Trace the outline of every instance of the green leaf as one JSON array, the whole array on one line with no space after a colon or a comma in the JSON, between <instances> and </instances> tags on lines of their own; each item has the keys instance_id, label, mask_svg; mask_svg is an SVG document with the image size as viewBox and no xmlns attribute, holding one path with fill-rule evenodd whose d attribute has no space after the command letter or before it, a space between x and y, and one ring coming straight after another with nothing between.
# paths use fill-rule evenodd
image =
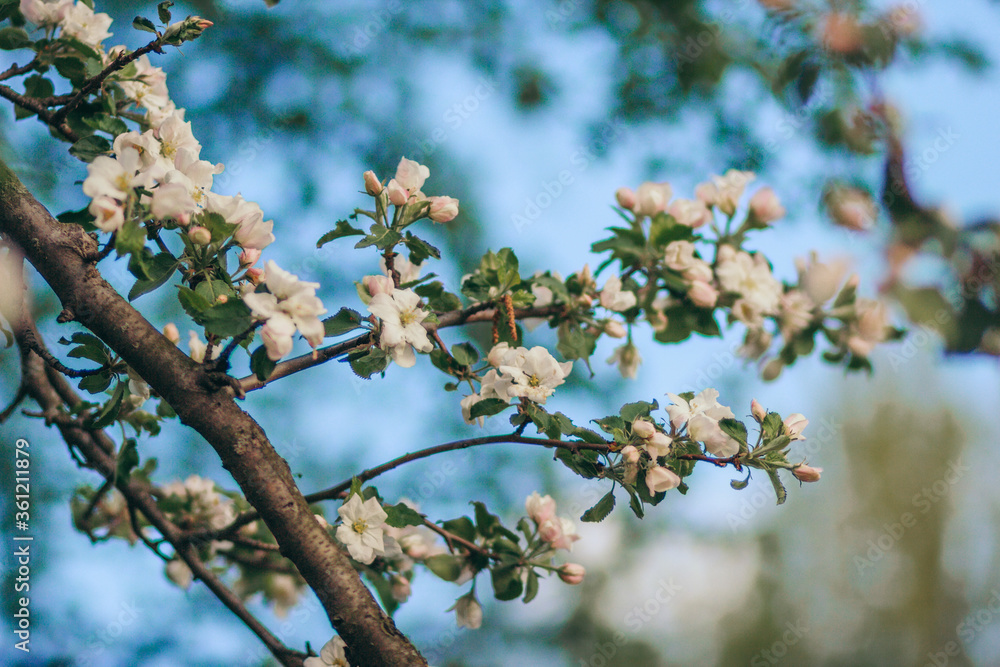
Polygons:
<instances>
[{"instance_id":1,"label":"green leaf","mask_svg":"<svg viewBox=\"0 0 1000 667\"><path fill-rule=\"evenodd\" d=\"M778 476L777 470L769 468L765 469L765 471L768 475L771 481L775 491L777 499L777 505L781 505L785 502L787 495L786 491Z\"/></svg>"},{"instance_id":2,"label":"green leaf","mask_svg":"<svg viewBox=\"0 0 1000 667\"><path fill-rule=\"evenodd\" d=\"M144 249L147 236L145 229L139 221L133 219L126 222L117 233L115 243L115 249L119 257L133 253L140 253Z\"/></svg>"},{"instance_id":3,"label":"green leaf","mask_svg":"<svg viewBox=\"0 0 1000 667\"><path fill-rule=\"evenodd\" d=\"M497 527L500 523L499 518L489 513L484 503L476 501L473 502L476 528L479 534L488 538L493 537Z\"/></svg>"},{"instance_id":4,"label":"green leaf","mask_svg":"<svg viewBox=\"0 0 1000 667\"><path fill-rule=\"evenodd\" d=\"M212 242L220 243L231 237L238 227L237 224L228 223L221 214L212 212L203 212L195 218L194 224L202 226L210 231Z\"/></svg>"},{"instance_id":5,"label":"green leaf","mask_svg":"<svg viewBox=\"0 0 1000 667\"><path fill-rule=\"evenodd\" d=\"M387 515L386 523L390 526L397 528L403 528L409 526L420 526L424 523L423 518L419 513L404 503L400 503L396 505L383 505L383 508Z\"/></svg>"},{"instance_id":6,"label":"green leaf","mask_svg":"<svg viewBox=\"0 0 1000 667\"><path fill-rule=\"evenodd\" d=\"M159 19L162 24L169 24L171 20L171 13L169 8L173 6L174 2L166 0L157 4L157 10Z\"/></svg>"},{"instance_id":7,"label":"green leaf","mask_svg":"<svg viewBox=\"0 0 1000 667\"><path fill-rule=\"evenodd\" d=\"M741 490L747 487L749 482L750 476L750 472L748 469L747 476L744 480L737 480L735 479L730 481L731 487L736 490Z\"/></svg>"},{"instance_id":8,"label":"green leaf","mask_svg":"<svg viewBox=\"0 0 1000 667\"><path fill-rule=\"evenodd\" d=\"M638 401L624 405L620 411L621 418L626 424L630 424L636 419L640 417L648 417L651 411L658 408L658 404L655 400L652 402Z\"/></svg>"},{"instance_id":9,"label":"green leaf","mask_svg":"<svg viewBox=\"0 0 1000 667\"><path fill-rule=\"evenodd\" d=\"M250 310L242 300L231 299L225 303L217 303L203 313L203 324L209 333L223 337L231 337L242 333L249 329L252 323L252 316Z\"/></svg>"},{"instance_id":10,"label":"green leaf","mask_svg":"<svg viewBox=\"0 0 1000 667\"><path fill-rule=\"evenodd\" d=\"M559 449L555 455L555 457L574 472L584 478L589 479L598 477L599 473L598 469L593 458L589 457L596 457L596 453L590 450L579 453L573 453L566 449Z\"/></svg>"},{"instance_id":11,"label":"green leaf","mask_svg":"<svg viewBox=\"0 0 1000 667\"><path fill-rule=\"evenodd\" d=\"M8 26L0 30L0 49L7 50L13 50L23 48L32 44L33 42L24 29L15 27Z\"/></svg>"},{"instance_id":12,"label":"green leaf","mask_svg":"<svg viewBox=\"0 0 1000 667\"><path fill-rule=\"evenodd\" d=\"M79 388L92 394L98 394L104 392L110 385L113 378L117 376L109 371L108 371L87 376L81 379L79 383Z\"/></svg>"},{"instance_id":13,"label":"green leaf","mask_svg":"<svg viewBox=\"0 0 1000 667\"><path fill-rule=\"evenodd\" d=\"M723 432L737 440L742 444L746 444L747 440L747 430L745 426L741 421L731 418L725 418L719 421L719 426Z\"/></svg>"},{"instance_id":14,"label":"green leaf","mask_svg":"<svg viewBox=\"0 0 1000 667\"><path fill-rule=\"evenodd\" d=\"M132 469L139 465L139 456L137 450L137 442L133 439L129 438L125 442L118 454L117 458L116 473L118 480L124 480L128 478Z\"/></svg>"},{"instance_id":15,"label":"green leaf","mask_svg":"<svg viewBox=\"0 0 1000 667\"><path fill-rule=\"evenodd\" d=\"M203 322L203 315L212 305L206 298L193 290L185 286L178 286L178 297L181 304L187 314L196 322L200 324Z\"/></svg>"},{"instance_id":16,"label":"green leaf","mask_svg":"<svg viewBox=\"0 0 1000 667\"><path fill-rule=\"evenodd\" d=\"M457 557L445 554L441 554L428 557L423 561L425 566L435 575L445 581L453 581L457 580L461 573L463 566L462 560Z\"/></svg>"},{"instance_id":17,"label":"green leaf","mask_svg":"<svg viewBox=\"0 0 1000 667\"><path fill-rule=\"evenodd\" d=\"M461 309L461 301L457 296L444 290L443 284L439 281L434 281L414 288L415 293L427 300L431 310L443 312Z\"/></svg>"},{"instance_id":18,"label":"green leaf","mask_svg":"<svg viewBox=\"0 0 1000 667\"><path fill-rule=\"evenodd\" d=\"M495 567L490 571L494 594L495 599L507 601L515 599L519 597L523 590L523 584L520 577L519 568L512 566Z\"/></svg>"},{"instance_id":19,"label":"green leaf","mask_svg":"<svg viewBox=\"0 0 1000 667\"><path fill-rule=\"evenodd\" d=\"M414 264L422 264L427 258L432 257L439 260L441 256L439 249L427 242L413 235L409 232L406 232L403 241L404 244L410 252L409 260Z\"/></svg>"},{"instance_id":20,"label":"green leaf","mask_svg":"<svg viewBox=\"0 0 1000 667\"><path fill-rule=\"evenodd\" d=\"M353 354L348 356L347 360L350 364L353 371L360 377L368 379L376 373L382 373L388 367L391 357L384 351L376 347L374 347L367 351Z\"/></svg>"},{"instance_id":21,"label":"green leaf","mask_svg":"<svg viewBox=\"0 0 1000 667\"><path fill-rule=\"evenodd\" d=\"M529 603L535 598L539 590L539 578L534 569L529 569L526 582L523 600L524 603Z\"/></svg>"},{"instance_id":22,"label":"green leaf","mask_svg":"<svg viewBox=\"0 0 1000 667\"><path fill-rule=\"evenodd\" d=\"M371 226L369 235L357 243L354 247L358 249L375 245L379 250L384 250L398 243L403 238L399 233L380 224L376 223Z\"/></svg>"},{"instance_id":23,"label":"green leaf","mask_svg":"<svg viewBox=\"0 0 1000 667\"><path fill-rule=\"evenodd\" d=\"M265 346L261 345L251 354L250 365L251 370L260 381L266 381L270 376L276 366L277 362L270 359L267 354Z\"/></svg>"},{"instance_id":24,"label":"green leaf","mask_svg":"<svg viewBox=\"0 0 1000 667\"><path fill-rule=\"evenodd\" d=\"M150 20L143 17L138 16L133 19L132 26L137 30L149 32L155 34L157 33L155 26Z\"/></svg>"},{"instance_id":25,"label":"green leaf","mask_svg":"<svg viewBox=\"0 0 1000 667\"><path fill-rule=\"evenodd\" d=\"M479 360L479 353L475 346L470 343L469 342L453 345L451 349L451 354L460 365L465 366L469 366L475 363Z\"/></svg>"},{"instance_id":26,"label":"green leaf","mask_svg":"<svg viewBox=\"0 0 1000 667\"><path fill-rule=\"evenodd\" d=\"M631 487L626 487L630 496L630 501L629 505L635 516L640 520L644 518L644 511L642 501Z\"/></svg>"},{"instance_id":27,"label":"green leaf","mask_svg":"<svg viewBox=\"0 0 1000 667\"><path fill-rule=\"evenodd\" d=\"M357 311L347 308L342 308L333 316L323 320L324 328L326 337L331 337L341 335L357 329L361 327L362 319L361 315Z\"/></svg>"},{"instance_id":28,"label":"green leaf","mask_svg":"<svg viewBox=\"0 0 1000 667\"><path fill-rule=\"evenodd\" d=\"M601 522L609 515L615 506L615 498L612 490L603 497L592 507L583 513L581 517L581 521L588 522Z\"/></svg>"},{"instance_id":29,"label":"green leaf","mask_svg":"<svg viewBox=\"0 0 1000 667\"><path fill-rule=\"evenodd\" d=\"M120 409L126 386L124 382L119 381L111 397L96 414L92 415L86 424L87 428L92 429L102 429L113 423L116 419Z\"/></svg>"},{"instance_id":30,"label":"green leaf","mask_svg":"<svg viewBox=\"0 0 1000 667\"><path fill-rule=\"evenodd\" d=\"M67 224L78 224L84 227L86 232L97 228L93 224L94 216L89 213L89 205L77 211L65 211L55 217L59 222Z\"/></svg>"},{"instance_id":31,"label":"green leaf","mask_svg":"<svg viewBox=\"0 0 1000 667\"><path fill-rule=\"evenodd\" d=\"M149 277L137 281L130 291L128 296L129 302L160 287L169 280L181 263L169 253L159 253L144 263L144 270ZM132 255L133 258L139 256L139 252Z\"/></svg>"},{"instance_id":32,"label":"green leaf","mask_svg":"<svg viewBox=\"0 0 1000 667\"><path fill-rule=\"evenodd\" d=\"M360 235L364 235L363 231L352 226L345 220L338 220L335 229L322 235L317 242L316 246L319 248L328 243L336 239L348 236Z\"/></svg>"},{"instance_id":33,"label":"green leaf","mask_svg":"<svg viewBox=\"0 0 1000 667\"><path fill-rule=\"evenodd\" d=\"M557 350L566 360L586 359L593 355L596 348L597 337L585 331L576 323L567 322L560 323L558 330L558 337Z\"/></svg>"},{"instance_id":34,"label":"green leaf","mask_svg":"<svg viewBox=\"0 0 1000 667\"><path fill-rule=\"evenodd\" d=\"M442 523L442 527L447 531L453 533L466 540L471 542L475 541L477 534L472 520L465 516L455 519L449 520Z\"/></svg>"},{"instance_id":35,"label":"green leaf","mask_svg":"<svg viewBox=\"0 0 1000 667\"><path fill-rule=\"evenodd\" d=\"M80 139L73 144L69 150L70 154L87 163L92 162L97 156L107 154L112 148L111 143L103 137L96 135L91 135Z\"/></svg>"},{"instance_id":36,"label":"green leaf","mask_svg":"<svg viewBox=\"0 0 1000 667\"><path fill-rule=\"evenodd\" d=\"M472 405L470 409L470 418L474 419L480 417L488 417L499 413L510 407L508 402L498 398L486 398Z\"/></svg>"},{"instance_id":37,"label":"green leaf","mask_svg":"<svg viewBox=\"0 0 1000 667\"><path fill-rule=\"evenodd\" d=\"M194 291L205 298L207 302L214 305L218 303L220 296L224 296L228 298L236 295L227 282L216 279L212 280L205 280L197 284Z\"/></svg>"},{"instance_id":38,"label":"green leaf","mask_svg":"<svg viewBox=\"0 0 1000 667\"><path fill-rule=\"evenodd\" d=\"M87 78L86 64L77 57L61 57L55 59L55 67L59 74L68 80L76 87L80 87ZM124 123L119 121L122 128L121 133L126 130Z\"/></svg>"},{"instance_id":39,"label":"green leaf","mask_svg":"<svg viewBox=\"0 0 1000 667\"><path fill-rule=\"evenodd\" d=\"M762 423L762 427L766 441L772 439L780 434L783 429L783 421L778 413L768 412L765 417Z\"/></svg>"}]
</instances>

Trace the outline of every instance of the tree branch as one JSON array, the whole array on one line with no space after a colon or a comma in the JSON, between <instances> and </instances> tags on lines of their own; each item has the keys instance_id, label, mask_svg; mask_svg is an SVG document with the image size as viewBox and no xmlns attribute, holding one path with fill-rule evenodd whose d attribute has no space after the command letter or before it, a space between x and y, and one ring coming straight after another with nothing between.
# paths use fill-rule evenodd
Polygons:
<instances>
[{"instance_id":1,"label":"tree branch","mask_svg":"<svg viewBox=\"0 0 1000 667\"><path fill-rule=\"evenodd\" d=\"M96 267L87 261L98 244L78 226L59 224L25 188L7 166L0 161L0 231L14 241L75 318L105 342L170 405L182 421L206 438L276 539L283 555L291 560L316 593L334 627L346 643L352 664L398 666L427 665L423 658L378 605L344 553L316 521L295 483L288 465L277 453L258 424L236 405L229 390L211 390L203 383L207 372L164 337L101 277Z\"/></svg>"}]
</instances>

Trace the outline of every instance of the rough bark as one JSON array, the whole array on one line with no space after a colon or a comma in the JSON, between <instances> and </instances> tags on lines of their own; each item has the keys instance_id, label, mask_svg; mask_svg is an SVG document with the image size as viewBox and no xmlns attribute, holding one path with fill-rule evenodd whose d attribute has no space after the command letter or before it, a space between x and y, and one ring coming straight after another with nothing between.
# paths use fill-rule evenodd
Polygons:
<instances>
[{"instance_id":1,"label":"rough bark","mask_svg":"<svg viewBox=\"0 0 1000 667\"><path fill-rule=\"evenodd\" d=\"M261 427L235 403L229 388L218 389L208 378L206 371L174 346L102 278L95 265L86 259L97 251L97 243L76 225L59 223L24 187L7 166L0 161L0 232L20 246L25 256L47 282L71 317L99 337L137 372L175 411L183 423L197 431L215 449L223 464L274 535L283 555L292 561L319 598L333 626L348 645L351 664L396 666L427 665L424 659L377 604L342 551L317 522L293 480L288 464L274 450Z\"/></svg>"}]
</instances>

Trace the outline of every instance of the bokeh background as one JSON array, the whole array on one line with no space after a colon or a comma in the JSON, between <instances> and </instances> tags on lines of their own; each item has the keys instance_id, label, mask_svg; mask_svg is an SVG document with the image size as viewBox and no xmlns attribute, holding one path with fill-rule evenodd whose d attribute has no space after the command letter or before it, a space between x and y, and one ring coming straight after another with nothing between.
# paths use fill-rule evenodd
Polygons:
<instances>
[{"instance_id":1,"label":"bokeh background","mask_svg":"<svg viewBox=\"0 0 1000 667\"><path fill-rule=\"evenodd\" d=\"M304 279L320 282L326 308L360 307L351 281L377 270L377 256L340 241L316 251L314 240L367 199L359 192L364 169L389 177L402 154L431 167L426 193L459 197L460 218L427 233L448 257L432 269L452 285L489 248L514 247L524 273L552 268L566 275L595 260L588 248L614 220L614 189L649 179L671 181L677 196L692 196L694 184L730 167L752 169L780 194L790 214L753 242L773 261L778 278L795 279L793 259L815 249L824 257L850 256L866 296L875 296L886 271L887 219L865 234L832 226L819 205L824 184L835 176L880 190L884 151L865 154L821 138L827 113L867 102L877 90L902 111L907 150L921 158L910 184L917 198L948 206L960 226L998 215L1000 8L984 0L904 3L923 23L919 38L885 67L835 68L814 48L815 81L778 86L765 67L807 39L753 2L635 1L285 2L268 10L261 1L178 3L174 14L199 13L216 23L201 39L155 59L203 145L202 158L227 165L213 189L257 201L274 221L277 240L264 254ZM731 470L700 469L687 496L672 495L640 522L622 507L600 525L583 524L571 559L588 567L587 580L577 588L547 579L533 604L492 602L483 581L484 626L478 631L459 630L447 608L466 590L420 575L396 621L436 665L1000 665L1000 492L993 478L1000 462L1000 399L996 356L944 353L938 336L915 326L908 340L876 351L873 376L846 375L814 358L801 360L770 384L735 354L742 332L670 346L640 342L644 363L635 382L603 363L614 346L602 340L590 379L582 363L550 402L579 422L616 412L621 403L714 386L738 415L748 414L751 398L783 414L802 411L811 421L801 455L825 469L821 483L793 489L781 508L763 475L739 492L730 489ZM72 528L68 501L75 486L96 483L93 475L74 466L57 434L31 418L18 417L1 426L3 480L12 480L10 444L19 436L32 441L36 548L32 584L33 639L30 657L2 646L5 665L268 665L253 636L201 586L184 592L167 582L157 557L119 541L94 545ZM341 364L330 363L250 395L245 403L309 493L401 453L466 436L456 395L435 390L445 379L424 361L413 370L390 367L384 379L360 380ZM607 490L568 475L545 451L502 444L422 461L378 480L382 495L414 499L434 519L454 518L475 498L514 523L533 489L556 496L562 512L578 516ZM15 122L9 105L0 114L4 158L53 213L82 207L84 168L34 120ZM201 438L175 423L139 445L142 458L157 457L163 482L196 472L235 487ZM291 645L320 647L330 628L313 595L281 619L258 600L251 607ZM96 8L115 16L113 43L141 46L145 37L128 27L135 13L155 14L130 2L104 2ZM136 302L154 323L188 324L176 301L151 294ZM58 305L35 278L37 311L51 342L66 332L52 324ZM0 353L0 396L5 402L16 391L17 354ZM916 263L909 277L932 284L949 274L940 261ZM131 282L122 261L101 267L125 291ZM574 178L557 196L539 197L564 169ZM841 8L878 14L890 4L842 2ZM533 331L528 343L555 346L554 331ZM4 493L0 523L9 535L13 511ZM5 561L4 591L12 590L10 561ZM496 418L485 430L504 432Z\"/></svg>"}]
</instances>

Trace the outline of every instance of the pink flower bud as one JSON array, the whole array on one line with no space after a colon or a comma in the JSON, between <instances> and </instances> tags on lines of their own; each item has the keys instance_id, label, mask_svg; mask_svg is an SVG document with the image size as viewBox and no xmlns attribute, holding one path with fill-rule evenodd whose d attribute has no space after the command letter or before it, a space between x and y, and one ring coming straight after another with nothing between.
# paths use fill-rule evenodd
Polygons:
<instances>
[{"instance_id":1,"label":"pink flower bud","mask_svg":"<svg viewBox=\"0 0 1000 667\"><path fill-rule=\"evenodd\" d=\"M228 302L229 298L226 294L221 294L216 298L216 302L221 304L226 303Z\"/></svg>"},{"instance_id":2,"label":"pink flower bud","mask_svg":"<svg viewBox=\"0 0 1000 667\"><path fill-rule=\"evenodd\" d=\"M180 340L180 336L179 331L175 324L169 323L164 326L163 332L164 336L174 344L178 344Z\"/></svg>"},{"instance_id":3,"label":"pink flower bud","mask_svg":"<svg viewBox=\"0 0 1000 667\"><path fill-rule=\"evenodd\" d=\"M527 497L525 505L527 515L537 524L541 525L555 517L556 502L548 495L542 496L536 491Z\"/></svg>"},{"instance_id":4,"label":"pink flower bud","mask_svg":"<svg viewBox=\"0 0 1000 667\"><path fill-rule=\"evenodd\" d=\"M585 568L581 565L573 563L565 563L559 568L558 573L560 579L564 582L570 585L577 585L583 582L585 574Z\"/></svg>"},{"instance_id":5,"label":"pink flower bud","mask_svg":"<svg viewBox=\"0 0 1000 667\"><path fill-rule=\"evenodd\" d=\"M431 202L429 210L428 216L433 222L444 223L452 220L459 214L459 200L451 197L443 196L427 197L427 200Z\"/></svg>"},{"instance_id":6,"label":"pink flower bud","mask_svg":"<svg viewBox=\"0 0 1000 667\"><path fill-rule=\"evenodd\" d=\"M716 304L719 294L717 290L708 283L700 280L694 281L689 289L688 296L695 305L702 308L713 308Z\"/></svg>"},{"instance_id":7,"label":"pink flower bud","mask_svg":"<svg viewBox=\"0 0 1000 667\"><path fill-rule=\"evenodd\" d=\"M262 280L264 276L264 270L261 268L251 268L246 270L245 276L251 283L255 285L259 284Z\"/></svg>"},{"instance_id":8,"label":"pink flower bud","mask_svg":"<svg viewBox=\"0 0 1000 667\"><path fill-rule=\"evenodd\" d=\"M791 470L795 478L802 482L815 482L820 480L822 468L812 467L804 464L800 464Z\"/></svg>"},{"instance_id":9,"label":"pink flower bud","mask_svg":"<svg viewBox=\"0 0 1000 667\"><path fill-rule=\"evenodd\" d=\"M751 411L753 416L758 422L762 422L766 416L767 411L761 405L756 399L753 399L751 403Z\"/></svg>"},{"instance_id":10,"label":"pink flower bud","mask_svg":"<svg viewBox=\"0 0 1000 667\"><path fill-rule=\"evenodd\" d=\"M373 171L369 170L364 172L363 177L366 193L372 196L377 196L382 192L383 186Z\"/></svg>"},{"instance_id":11,"label":"pink flower bud","mask_svg":"<svg viewBox=\"0 0 1000 667\"><path fill-rule=\"evenodd\" d=\"M822 31L821 40L824 47L830 51L844 55L855 53L863 47L863 35L862 28L854 15L844 12L830 12L822 23Z\"/></svg>"},{"instance_id":12,"label":"pink flower bud","mask_svg":"<svg viewBox=\"0 0 1000 667\"><path fill-rule=\"evenodd\" d=\"M634 435L644 440L651 438L656 432L654 424L647 420L640 418L633 421L632 426L632 431Z\"/></svg>"},{"instance_id":13,"label":"pink flower bud","mask_svg":"<svg viewBox=\"0 0 1000 667\"><path fill-rule=\"evenodd\" d=\"M604 324L604 333L613 338L624 338L627 334L627 330L619 321L610 320Z\"/></svg>"},{"instance_id":14,"label":"pink flower bud","mask_svg":"<svg viewBox=\"0 0 1000 667\"><path fill-rule=\"evenodd\" d=\"M675 488L680 485L681 481L680 477L672 471L664 467L657 466L647 470L645 479L648 490L652 494L663 492Z\"/></svg>"},{"instance_id":15,"label":"pink flower bud","mask_svg":"<svg viewBox=\"0 0 1000 667\"><path fill-rule=\"evenodd\" d=\"M254 265L259 259L261 255L261 250L254 248L246 248L239 254L239 266L242 268L247 268Z\"/></svg>"},{"instance_id":16,"label":"pink flower bud","mask_svg":"<svg viewBox=\"0 0 1000 667\"><path fill-rule=\"evenodd\" d=\"M629 187L621 187L616 191L615 196L618 203L622 208L633 211L637 203L636 195Z\"/></svg>"},{"instance_id":17,"label":"pink flower bud","mask_svg":"<svg viewBox=\"0 0 1000 667\"><path fill-rule=\"evenodd\" d=\"M188 236L194 245L208 245L211 241L211 232L206 228L199 226L194 226L188 232Z\"/></svg>"},{"instance_id":18,"label":"pink flower bud","mask_svg":"<svg viewBox=\"0 0 1000 667\"><path fill-rule=\"evenodd\" d=\"M770 187L764 187L756 192L751 198L749 204L751 213L758 223L766 224L779 219L785 216L786 212L785 208L782 206L778 197Z\"/></svg>"},{"instance_id":19,"label":"pink flower bud","mask_svg":"<svg viewBox=\"0 0 1000 667\"><path fill-rule=\"evenodd\" d=\"M624 461L629 464L633 464L637 463L641 455L640 451L634 445L627 445L620 452Z\"/></svg>"},{"instance_id":20,"label":"pink flower bud","mask_svg":"<svg viewBox=\"0 0 1000 667\"><path fill-rule=\"evenodd\" d=\"M636 195L637 202L633 211L638 215L653 216L665 210L672 195L672 189L668 182L663 183L645 182L639 186Z\"/></svg>"},{"instance_id":21,"label":"pink flower bud","mask_svg":"<svg viewBox=\"0 0 1000 667\"><path fill-rule=\"evenodd\" d=\"M400 206L405 205L409 197L409 193L395 179L391 179L386 187L388 191L388 196L391 203L396 206Z\"/></svg>"},{"instance_id":22,"label":"pink flower bud","mask_svg":"<svg viewBox=\"0 0 1000 667\"><path fill-rule=\"evenodd\" d=\"M593 298L589 295L585 294L580 296L577 300L578 304L586 308L592 307L593 302Z\"/></svg>"}]
</instances>

